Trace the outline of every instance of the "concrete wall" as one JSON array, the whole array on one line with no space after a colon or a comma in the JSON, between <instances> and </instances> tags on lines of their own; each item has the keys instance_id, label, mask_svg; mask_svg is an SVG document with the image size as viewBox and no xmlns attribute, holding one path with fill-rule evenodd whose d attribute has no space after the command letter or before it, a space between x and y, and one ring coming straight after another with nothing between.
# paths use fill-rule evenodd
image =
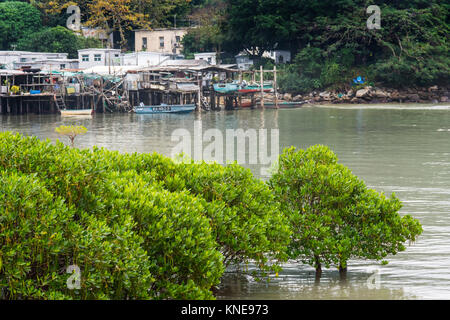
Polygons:
<instances>
[{"instance_id":1,"label":"concrete wall","mask_svg":"<svg viewBox=\"0 0 450 320\"><path fill-rule=\"evenodd\" d=\"M129 53L123 54L122 62L124 66L132 66L136 65L141 66L155 66L164 61L170 59L174 59L174 55L169 53L149 52L135 52L133 53Z\"/></svg>"}]
</instances>

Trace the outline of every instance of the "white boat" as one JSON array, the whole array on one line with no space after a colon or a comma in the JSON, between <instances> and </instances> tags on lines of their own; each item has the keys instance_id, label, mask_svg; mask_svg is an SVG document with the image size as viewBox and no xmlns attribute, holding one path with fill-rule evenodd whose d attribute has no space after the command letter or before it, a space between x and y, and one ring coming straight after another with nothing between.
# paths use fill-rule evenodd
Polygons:
<instances>
[{"instance_id":1,"label":"white boat","mask_svg":"<svg viewBox=\"0 0 450 320\"><path fill-rule=\"evenodd\" d=\"M67 109L65 110L60 110L61 115L64 116L74 116L87 115L91 115L93 114L93 110L91 109L82 109L74 110L76 109L70 110L71 109Z\"/></svg>"}]
</instances>

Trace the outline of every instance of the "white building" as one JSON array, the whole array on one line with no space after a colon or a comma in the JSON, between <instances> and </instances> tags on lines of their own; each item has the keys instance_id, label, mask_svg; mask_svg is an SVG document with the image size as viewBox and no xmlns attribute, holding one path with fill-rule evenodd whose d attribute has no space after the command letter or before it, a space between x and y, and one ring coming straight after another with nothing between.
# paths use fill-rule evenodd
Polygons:
<instances>
[{"instance_id":1,"label":"white building","mask_svg":"<svg viewBox=\"0 0 450 320\"><path fill-rule=\"evenodd\" d=\"M169 53L155 52L134 52L132 53L126 53L122 55L122 65L127 66L154 66L158 65L164 61L169 60L174 60L179 56L174 54Z\"/></svg>"},{"instance_id":2,"label":"white building","mask_svg":"<svg viewBox=\"0 0 450 320\"><path fill-rule=\"evenodd\" d=\"M236 60L237 68L241 70L249 70L250 67L253 66L253 61L254 60L250 59L249 55L244 53L241 53L235 56Z\"/></svg>"},{"instance_id":3,"label":"white building","mask_svg":"<svg viewBox=\"0 0 450 320\"><path fill-rule=\"evenodd\" d=\"M196 53L194 54L195 60L202 60L206 61L211 65L217 65L217 56L216 52L206 52L202 53Z\"/></svg>"},{"instance_id":4,"label":"white building","mask_svg":"<svg viewBox=\"0 0 450 320\"><path fill-rule=\"evenodd\" d=\"M66 53L46 53L40 52L18 51L0 51L0 65L3 65L5 69L17 69L23 66L30 66L35 63L39 62L41 65L45 65L45 61L56 60L67 60L68 54Z\"/></svg>"},{"instance_id":5,"label":"white building","mask_svg":"<svg viewBox=\"0 0 450 320\"><path fill-rule=\"evenodd\" d=\"M29 62L18 62L14 63L15 69L29 68L34 69L38 69L50 71L51 70L55 71L67 69L79 69L79 64L78 59L49 59L45 60L36 60Z\"/></svg>"},{"instance_id":6,"label":"white building","mask_svg":"<svg viewBox=\"0 0 450 320\"><path fill-rule=\"evenodd\" d=\"M121 49L97 48L91 48L85 49L78 50L79 69L83 69L90 68L96 66L118 66L122 65L121 53Z\"/></svg>"},{"instance_id":7,"label":"white building","mask_svg":"<svg viewBox=\"0 0 450 320\"><path fill-rule=\"evenodd\" d=\"M271 51L265 51L262 56L268 58L272 59L277 64L289 62L291 61L291 55L290 51L284 50L273 50Z\"/></svg>"}]
</instances>

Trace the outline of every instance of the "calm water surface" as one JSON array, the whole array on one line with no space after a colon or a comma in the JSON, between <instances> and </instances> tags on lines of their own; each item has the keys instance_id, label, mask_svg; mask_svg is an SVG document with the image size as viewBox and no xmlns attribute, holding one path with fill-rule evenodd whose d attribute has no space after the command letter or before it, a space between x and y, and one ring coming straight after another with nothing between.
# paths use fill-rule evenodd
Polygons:
<instances>
[{"instance_id":1,"label":"calm water surface","mask_svg":"<svg viewBox=\"0 0 450 320\"><path fill-rule=\"evenodd\" d=\"M388 194L395 192L403 202L402 214L409 213L420 220L424 228L424 232L417 242L403 252L391 257L388 266L380 266L369 261L350 261L347 282L340 282L337 270L325 270L320 284L314 284L314 269L293 261L284 265L284 269L279 276L268 283L258 283L244 275L230 271L225 274L219 293L220 299L395 299L426 298L450 299L450 106L446 105L367 105L306 107L293 110L247 110L180 115L154 115L116 114L96 115L91 119L76 118L64 119L57 115L0 116L0 130L11 130L53 140L59 138L53 129L59 125L82 124L88 128L88 134L76 140L77 147L89 147L96 145L125 152L159 152L169 156L177 142L170 141L174 129L184 128L194 133L193 120L202 120L203 131L214 127L221 130L237 128L279 129L280 149L292 145L304 148L314 144L324 144L330 146L337 154L341 162L348 166L371 187ZM368 286L367 281L378 270L378 286ZM260 171L254 166L248 166L258 175Z\"/></svg>"}]
</instances>

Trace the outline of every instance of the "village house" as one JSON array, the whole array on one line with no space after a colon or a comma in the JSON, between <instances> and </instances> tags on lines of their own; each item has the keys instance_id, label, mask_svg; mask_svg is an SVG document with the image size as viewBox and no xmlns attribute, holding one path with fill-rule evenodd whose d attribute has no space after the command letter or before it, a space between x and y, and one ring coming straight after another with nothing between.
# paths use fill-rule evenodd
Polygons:
<instances>
[{"instance_id":1,"label":"village house","mask_svg":"<svg viewBox=\"0 0 450 320\"><path fill-rule=\"evenodd\" d=\"M195 53L194 56L195 60L202 60L206 61L211 65L217 65L217 56L216 52L206 52L202 53Z\"/></svg>"},{"instance_id":2,"label":"village house","mask_svg":"<svg viewBox=\"0 0 450 320\"><path fill-rule=\"evenodd\" d=\"M28 62L18 62L14 63L14 69L37 69L49 71L57 71L66 69L75 70L79 68L79 63L78 59L67 59L62 58L58 59L54 59L36 60Z\"/></svg>"},{"instance_id":3,"label":"village house","mask_svg":"<svg viewBox=\"0 0 450 320\"><path fill-rule=\"evenodd\" d=\"M152 52L133 52L131 53L126 53L122 55L122 65L127 66L141 66L145 67L158 65L164 61L169 60L173 60L181 58L182 56L170 53Z\"/></svg>"},{"instance_id":4,"label":"village house","mask_svg":"<svg viewBox=\"0 0 450 320\"><path fill-rule=\"evenodd\" d=\"M118 66L122 65L121 53L121 49L96 48L91 48L85 49L78 50L79 69L83 69L90 68L96 66Z\"/></svg>"},{"instance_id":5,"label":"village house","mask_svg":"<svg viewBox=\"0 0 450 320\"><path fill-rule=\"evenodd\" d=\"M37 64L37 67L50 64L54 65L56 69L62 69L71 67L72 59L67 59L68 55L67 53L46 53L40 52L18 51L0 51L0 65L5 69L18 69L24 66L35 67Z\"/></svg>"},{"instance_id":6,"label":"village house","mask_svg":"<svg viewBox=\"0 0 450 320\"><path fill-rule=\"evenodd\" d=\"M237 68L240 70L249 70L252 65L253 67L253 61L248 54L242 52L235 56L236 60Z\"/></svg>"},{"instance_id":7,"label":"village house","mask_svg":"<svg viewBox=\"0 0 450 320\"><path fill-rule=\"evenodd\" d=\"M183 36L187 33L188 29L184 28L173 28L171 29L138 30L135 31L135 51L143 51L156 52L177 54L181 54L182 48L181 39L182 41Z\"/></svg>"},{"instance_id":8,"label":"village house","mask_svg":"<svg viewBox=\"0 0 450 320\"><path fill-rule=\"evenodd\" d=\"M286 63L291 61L291 55L290 51L284 50L273 50L271 51L265 51L262 56L268 58L272 59L277 64Z\"/></svg>"}]
</instances>

